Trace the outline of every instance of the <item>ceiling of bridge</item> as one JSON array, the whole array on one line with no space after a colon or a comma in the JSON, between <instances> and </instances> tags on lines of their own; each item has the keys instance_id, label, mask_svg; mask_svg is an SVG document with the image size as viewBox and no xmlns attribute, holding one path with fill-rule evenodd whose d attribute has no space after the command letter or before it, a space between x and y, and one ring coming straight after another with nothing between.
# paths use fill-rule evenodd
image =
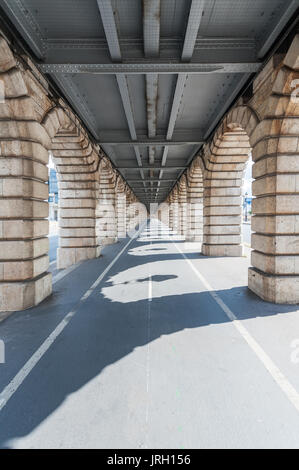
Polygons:
<instances>
[{"instance_id":1,"label":"ceiling of bridge","mask_svg":"<svg viewBox=\"0 0 299 470\"><path fill-rule=\"evenodd\" d=\"M53 0L0 0L1 6L31 49L44 72L49 74L80 116L95 139L99 143L142 202L162 202L249 78L260 69L263 59L299 5L299 0Z\"/></svg>"}]
</instances>

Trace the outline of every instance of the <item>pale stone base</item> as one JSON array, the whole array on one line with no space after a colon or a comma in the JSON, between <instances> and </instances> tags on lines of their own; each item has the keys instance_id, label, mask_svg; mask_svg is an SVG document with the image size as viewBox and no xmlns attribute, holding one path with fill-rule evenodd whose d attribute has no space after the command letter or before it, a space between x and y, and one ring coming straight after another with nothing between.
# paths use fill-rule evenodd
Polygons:
<instances>
[{"instance_id":1,"label":"pale stone base","mask_svg":"<svg viewBox=\"0 0 299 470\"><path fill-rule=\"evenodd\" d=\"M51 294L52 290L52 273L44 273L44 274L30 281L16 282L6 282L0 283L0 311L14 311L23 310L35 306Z\"/></svg>"},{"instance_id":2,"label":"pale stone base","mask_svg":"<svg viewBox=\"0 0 299 470\"><path fill-rule=\"evenodd\" d=\"M72 265L84 260L96 258L100 256L101 250L99 246L95 247L83 247L67 248L61 247L57 249L57 269L64 269Z\"/></svg>"},{"instance_id":3,"label":"pale stone base","mask_svg":"<svg viewBox=\"0 0 299 470\"><path fill-rule=\"evenodd\" d=\"M275 276L263 273L250 266L248 273L248 288L264 300L267 301L280 304L299 304L299 276Z\"/></svg>"},{"instance_id":4,"label":"pale stone base","mask_svg":"<svg viewBox=\"0 0 299 470\"><path fill-rule=\"evenodd\" d=\"M117 242L119 240L115 237L104 237L106 238L102 238L100 241L101 246L103 246L113 244Z\"/></svg>"},{"instance_id":5,"label":"pale stone base","mask_svg":"<svg viewBox=\"0 0 299 470\"><path fill-rule=\"evenodd\" d=\"M206 256L232 257L239 257L243 256L243 246L241 245L208 245L204 243L202 246L202 254Z\"/></svg>"},{"instance_id":6,"label":"pale stone base","mask_svg":"<svg viewBox=\"0 0 299 470\"><path fill-rule=\"evenodd\" d=\"M188 242L202 242L203 240L203 236L201 235L195 236L197 235L192 235L194 236L189 236L184 239Z\"/></svg>"}]
</instances>

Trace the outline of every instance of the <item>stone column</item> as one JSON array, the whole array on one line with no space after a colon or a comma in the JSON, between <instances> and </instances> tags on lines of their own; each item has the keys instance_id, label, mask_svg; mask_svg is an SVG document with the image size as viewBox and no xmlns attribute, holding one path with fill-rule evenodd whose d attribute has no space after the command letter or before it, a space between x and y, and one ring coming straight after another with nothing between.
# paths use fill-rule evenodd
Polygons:
<instances>
[{"instance_id":1,"label":"stone column","mask_svg":"<svg viewBox=\"0 0 299 470\"><path fill-rule=\"evenodd\" d=\"M65 268L80 261L97 257L100 255L100 247L97 240L95 227L96 223L95 213L97 184L95 180L95 172L97 165L98 157L85 136L81 133L77 136L64 136L62 132L52 138L52 150L57 169L59 193L59 247L57 251L57 269Z\"/></svg>"},{"instance_id":2,"label":"stone column","mask_svg":"<svg viewBox=\"0 0 299 470\"><path fill-rule=\"evenodd\" d=\"M245 131L238 127L233 130L224 132L222 136L215 138L204 181L204 230L202 251L204 255L213 256L242 256L243 250L241 243L241 190L243 171L250 152L250 148L249 139Z\"/></svg>"},{"instance_id":3,"label":"stone column","mask_svg":"<svg viewBox=\"0 0 299 470\"><path fill-rule=\"evenodd\" d=\"M116 186L115 194L116 198L115 205L116 209L117 229L117 235L118 239L126 238L126 199L125 188L126 186L124 181L121 176L118 176Z\"/></svg>"},{"instance_id":4,"label":"stone column","mask_svg":"<svg viewBox=\"0 0 299 470\"><path fill-rule=\"evenodd\" d=\"M0 219L0 311L22 310L37 304L50 294L52 289L51 274L47 272L49 264L48 251L48 201L48 171L47 167L48 159L47 149L50 143L49 136L39 122L32 99L29 95L27 87L23 78L23 72L19 69L6 41L0 37L0 73L1 87L4 92L4 99L1 99L0 110Z\"/></svg>"},{"instance_id":5,"label":"stone column","mask_svg":"<svg viewBox=\"0 0 299 470\"><path fill-rule=\"evenodd\" d=\"M180 229L180 218L179 203L178 188L176 185L175 187L172 191L171 196L172 204L171 202L172 214L172 227L171 227L174 232L178 234Z\"/></svg>"},{"instance_id":6,"label":"stone column","mask_svg":"<svg viewBox=\"0 0 299 470\"><path fill-rule=\"evenodd\" d=\"M294 91L299 83L299 35L297 35L277 72L272 89L272 93L267 103L263 121L258 125L252 136L254 166L253 175L256 179L253 184L253 194L257 197L253 201L252 231L256 232L252 236L252 254L251 261L253 267L249 269L248 287L265 300L278 303L299 303L299 110L298 87L296 95Z\"/></svg>"},{"instance_id":7,"label":"stone column","mask_svg":"<svg viewBox=\"0 0 299 470\"><path fill-rule=\"evenodd\" d=\"M196 168L192 168L187 177L187 198L189 210L190 223L189 224L189 229L186 240L198 242L202 242L203 238L203 178L201 169L198 167L194 167Z\"/></svg>"},{"instance_id":8,"label":"stone column","mask_svg":"<svg viewBox=\"0 0 299 470\"><path fill-rule=\"evenodd\" d=\"M97 222L97 235L101 246L114 243L117 241L116 232L117 232L115 206L115 192L116 176L108 159L103 158L99 167L99 185L97 206L96 210Z\"/></svg>"}]
</instances>

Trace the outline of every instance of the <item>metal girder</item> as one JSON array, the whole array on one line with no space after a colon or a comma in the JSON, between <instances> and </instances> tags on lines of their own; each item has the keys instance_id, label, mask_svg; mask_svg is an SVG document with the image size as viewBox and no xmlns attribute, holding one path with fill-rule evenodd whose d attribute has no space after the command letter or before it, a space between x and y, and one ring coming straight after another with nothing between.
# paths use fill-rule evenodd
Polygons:
<instances>
[{"instance_id":1,"label":"metal girder","mask_svg":"<svg viewBox=\"0 0 299 470\"><path fill-rule=\"evenodd\" d=\"M270 34L268 34L266 39L260 50L258 52L258 58L263 58L269 50L275 39L279 34L280 33L287 22L292 16L298 8L298 0L292 0L290 4L289 3L288 5L286 1L286 6L285 10L281 16L280 17L278 22L273 29Z\"/></svg>"},{"instance_id":2,"label":"metal girder","mask_svg":"<svg viewBox=\"0 0 299 470\"><path fill-rule=\"evenodd\" d=\"M97 0L98 7L100 11L101 16L107 42L111 58L114 61L121 61L121 53L117 30L114 17L112 6L110 0Z\"/></svg>"},{"instance_id":3,"label":"metal girder","mask_svg":"<svg viewBox=\"0 0 299 470\"><path fill-rule=\"evenodd\" d=\"M256 42L255 38L221 37L196 38L194 49L194 51L213 50L219 50L220 53L224 50L242 51L246 50L255 51L256 47ZM77 50L108 50L107 41L103 38L82 38L80 39L49 39L45 40L45 46L46 50L76 49ZM183 43L181 39L177 38L166 38L160 37L160 53L164 56L168 54L169 59L175 60L177 57L176 51L182 49ZM119 43L121 50L141 50L144 46L144 42L142 39L134 38L119 38ZM170 55L170 51L174 51L174 55Z\"/></svg>"},{"instance_id":4,"label":"metal girder","mask_svg":"<svg viewBox=\"0 0 299 470\"><path fill-rule=\"evenodd\" d=\"M154 170L156 171L161 169L162 168L169 171L178 170L182 170L187 168L187 166L168 166L164 167L160 166L142 166L142 169L145 170ZM127 167L117 166L117 169L120 170L135 170L140 169L140 167L128 166Z\"/></svg>"},{"instance_id":5,"label":"metal girder","mask_svg":"<svg viewBox=\"0 0 299 470\"><path fill-rule=\"evenodd\" d=\"M45 55L46 44L39 26L30 12L28 8L20 1L2 0L1 5L5 12L12 21L16 20L19 30L24 37L28 42L32 49L39 58L43 58Z\"/></svg>"},{"instance_id":6,"label":"metal girder","mask_svg":"<svg viewBox=\"0 0 299 470\"><path fill-rule=\"evenodd\" d=\"M143 0L143 27L144 49L144 54L146 58L158 57L159 53L160 27L160 0ZM158 82L158 74L146 74L146 99L148 130L148 137L150 138L155 137L156 133L157 117ZM149 158L149 164L153 164L155 159L155 148L151 145L148 150Z\"/></svg>"},{"instance_id":7,"label":"metal girder","mask_svg":"<svg viewBox=\"0 0 299 470\"><path fill-rule=\"evenodd\" d=\"M143 29L144 49L144 53L146 57L154 57L158 56L159 52L160 34L160 0L143 0Z\"/></svg>"},{"instance_id":8,"label":"metal girder","mask_svg":"<svg viewBox=\"0 0 299 470\"><path fill-rule=\"evenodd\" d=\"M169 146L176 145L184 145L182 146L191 145L200 145L206 142L202 139L196 140L176 140L154 139L140 139L138 140L123 140L115 141L117 140L111 141L98 141L97 143L100 145L109 145L113 146L117 145L134 146L160 146L171 145Z\"/></svg>"},{"instance_id":9,"label":"metal girder","mask_svg":"<svg viewBox=\"0 0 299 470\"><path fill-rule=\"evenodd\" d=\"M191 60L193 53L198 32L202 16L204 4L204 0L192 0L189 13L188 21L186 29L181 59L186 62ZM173 99L172 109L171 110L166 139L170 140L173 134L174 128L183 94L188 74L184 73L177 77L176 87ZM168 148L167 145L164 149L162 157L162 166L165 166L168 154ZM163 169L160 172L159 178L162 178L163 174Z\"/></svg>"},{"instance_id":10,"label":"metal girder","mask_svg":"<svg viewBox=\"0 0 299 470\"><path fill-rule=\"evenodd\" d=\"M110 54L112 60L117 61L122 61L121 53L117 30L112 7L110 0L97 0L98 6L101 16L103 25ZM136 130L134 120L133 112L131 104L126 76L123 74L115 76L117 81L123 105L131 137L133 140L137 140ZM134 145L134 151L138 165L141 166L142 164L140 153L138 146ZM140 175L143 180L144 177L143 170L140 170Z\"/></svg>"},{"instance_id":11,"label":"metal girder","mask_svg":"<svg viewBox=\"0 0 299 470\"><path fill-rule=\"evenodd\" d=\"M44 63L38 64L39 70L44 73L67 73L110 74L114 75L125 74L147 74L151 73L166 74L195 74L224 73L250 73L257 72L262 64L261 62L248 62L210 63L194 62L190 63L174 62L157 62L139 61L133 63L129 62L123 63L96 63L92 64L76 63Z\"/></svg>"},{"instance_id":12,"label":"metal girder","mask_svg":"<svg viewBox=\"0 0 299 470\"><path fill-rule=\"evenodd\" d=\"M130 186L134 191L143 190L148 189L146 190L152 191L150 190L155 190L156 188L150 186L142 187L139 186L137 187L133 185L134 186ZM162 189L166 191L169 191L171 189L171 185L169 184L165 185L167 186L162 186ZM140 181L139 181L140 183L142 182Z\"/></svg>"},{"instance_id":13,"label":"metal girder","mask_svg":"<svg viewBox=\"0 0 299 470\"><path fill-rule=\"evenodd\" d=\"M201 21L205 0L192 0L189 15L185 36L183 48L182 53L182 61L187 61L191 60L193 53L200 23Z\"/></svg>"},{"instance_id":14,"label":"metal girder","mask_svg":"<svg viewBox=\"0 0 299 470\"><path fill-rule=\"evenodd\" d=\"M174 179L161 179L163 180L155 179L145 179L141 181L142 180L133 180L129 179L127 180L129 183L138 182L140 183L145 182L172 182L176 180Z\"/></svg>"}]
</instances>

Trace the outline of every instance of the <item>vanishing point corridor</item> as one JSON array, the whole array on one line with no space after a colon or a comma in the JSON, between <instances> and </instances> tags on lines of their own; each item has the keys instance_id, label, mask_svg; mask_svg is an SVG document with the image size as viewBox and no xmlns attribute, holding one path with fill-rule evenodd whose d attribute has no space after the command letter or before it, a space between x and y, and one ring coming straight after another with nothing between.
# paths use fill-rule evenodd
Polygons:
<instances>
[{"instance_id":1,"label":"vanishing point corridor","mask_svg":"<svg viewBox=\"0 0 299 470\"><path fill-rule=\"evenodd\" d=\"M299 448L299 0L0 0L0 449L97 449L98 466L124 465L142 470L166 464L203 465L192 459L198 449Z\"/></svg>"},{"instance_id":2,"label":"vanishing point corridor","mask_svg":"<svg viewBox=\"0 0 299 470\"><path fill-rule=\"evenodd\" d=\"M299 330L299 316L296 306L281 306L263 302L245 287L249 257L224 259L198 256L198 243L187 243L156 220L150 220L133 239L129 238L105 248L103 257L81 263L54 284L53 295L38 306L8 317L1 325L2 336L7 346L7 363L1 366L0 425L0 446L6 448L125 448L298 447L299 425L299 365L289 360L294 351L291 346Z\"/></svg>"}]
</instances>

